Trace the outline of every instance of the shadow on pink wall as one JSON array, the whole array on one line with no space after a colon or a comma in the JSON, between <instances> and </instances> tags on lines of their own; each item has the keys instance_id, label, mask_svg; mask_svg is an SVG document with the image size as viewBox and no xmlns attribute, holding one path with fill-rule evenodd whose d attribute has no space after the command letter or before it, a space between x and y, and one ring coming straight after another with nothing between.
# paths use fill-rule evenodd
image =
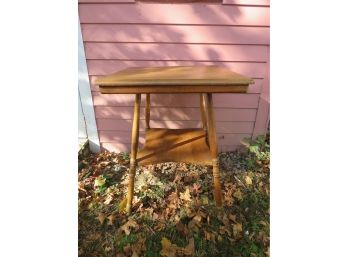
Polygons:
<instances>
[{"instance_id":1,"label":"shadow on pink wall","mask_svg":"<svg viewBox=\"0 0 348 257\"><path fill-rule=\"evenodd\" d=\"M99 94L98 89L94 82L96 77L108 74L127 67L136 66L209 65L222 65L242 74L252 77L256 82L254 86L250 87L250 94L234 96L215 96L215 107L220 108L215 110L218 130L226 134L222 141L227 140L228 134L233 135L229 142L238 142L241 136L252 136L258 106L264 78L268 76L266 72L266 65L269 59L269 26L256 24L245 26L241 22L248 23L255 22L256 10L261 9L260 19L264 22L264 10L260 7L220 6L216 4L157 4L138 3L120 5L114 4L106 5L80 6L80 14L88 68L91 81L100 139L106 145L115 144L119 150L129 150L130 131L134 96L130 95L109 96ZM152 109L152 126L175 128L194 127L200 127L200 121L198 95L152 95L152 105L157 106ZM237 129L231 133L231 124L221 122L226 121L238 122ZM144 141L142 133L140 143ZM141 125L141 131L144 125L142 120Z\"/></svg>"}]
</instances>

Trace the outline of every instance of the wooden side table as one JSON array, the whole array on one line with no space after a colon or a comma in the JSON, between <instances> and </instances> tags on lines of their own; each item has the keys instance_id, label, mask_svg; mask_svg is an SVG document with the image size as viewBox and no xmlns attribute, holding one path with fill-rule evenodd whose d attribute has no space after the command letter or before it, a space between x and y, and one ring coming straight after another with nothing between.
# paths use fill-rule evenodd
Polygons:
<instances>
[{"instance_id":1,"label":"wooden side table","mask_svg":"<svg viewBox=\"0 0 348 257\"><path fill-rule=\"evenodd\" d=\"M249 84L254 83L252 79L243 76L233 72L226 68L217 66L173 66L169 67L155 67L129 68L104 77L99 78L96 82L99 86L101 94L135 94L135 100L131 142L131 152L129 178L126 210L129 214L131 211L134 188L134 181L136 165L143 165L160 163L165 162L183 162L207 165L213 165L214 198L217 206L222 206L222 199L218 158L218 151L213 108L212 93L246 93ZM150 93L162 94L175 93L200 93L200 103L201 115L203 127L200 129L174 129L150 128ZM145 113L146 119L145 146L138 152L139 124L141 94L146 94L146 102Z\"/></svg>"}]
</instances>

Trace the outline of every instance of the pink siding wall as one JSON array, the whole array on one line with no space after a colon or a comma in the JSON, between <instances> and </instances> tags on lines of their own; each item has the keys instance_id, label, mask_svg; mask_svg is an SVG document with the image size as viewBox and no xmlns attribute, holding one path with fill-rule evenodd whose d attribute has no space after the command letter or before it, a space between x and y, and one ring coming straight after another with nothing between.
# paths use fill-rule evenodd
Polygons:
<instances>
[{"instance_id":1,"label":"pink siding wall","mask_svg":"<svg viewBox=\"0 0 348 257\"><path fill-rule=\"evenodd\" d=\"M233 150L240 145L240 140L244 137L250 137L265 133L269 116L269 0L223 0L223 3L205 3L169 4L147 3L130 0L79 0L79 13L96 116L98 129L102 148L113 151L129 151L134 95L101 95L94 82L97 77L131 66L206 65L216 64L225 66L235 71L253 78L256 83L250 86L248 94L214 94L214 107L220 151ZM187 95L152 95L151 126L172 128L197 127L201 126L198 95L191 94ZM142 107L140 129L140 146L144 143L144 109ZM144 96L141 103L144 107Z\"/></svg>"}]
</instances>

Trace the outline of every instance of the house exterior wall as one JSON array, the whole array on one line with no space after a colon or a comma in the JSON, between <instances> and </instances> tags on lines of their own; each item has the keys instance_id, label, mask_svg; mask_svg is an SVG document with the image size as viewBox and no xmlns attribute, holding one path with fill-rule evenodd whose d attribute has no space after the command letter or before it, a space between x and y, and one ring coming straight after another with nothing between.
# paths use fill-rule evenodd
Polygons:
<instances>
[{"instance_id":1,"label":"house exterior wall","mask_svg":"<svg viewBox=\"0 0 348 257\"><path fill-rule=\"evenodd\" d=\"M79 15L96 118L101 148L112 151L129 151L134 95L101 95L94 82L98 76L105 75L132 66L204 65L222 65L254 79L255 84L251 85L247 94L217 94L213 96L219 151L235 150L243 137L253 137L266 132L269 115L269 0L223 0L223 3L152 3L133 0L79 0ZM160 95L152 94L151 99L151 126L173 128L200 127L199 96L195 94L179 95ZM142 107L140 128L140 145L144 144L145 116ZM142 106L145 104L145 96L142 96Z\"/></svg>"}]
</instances>

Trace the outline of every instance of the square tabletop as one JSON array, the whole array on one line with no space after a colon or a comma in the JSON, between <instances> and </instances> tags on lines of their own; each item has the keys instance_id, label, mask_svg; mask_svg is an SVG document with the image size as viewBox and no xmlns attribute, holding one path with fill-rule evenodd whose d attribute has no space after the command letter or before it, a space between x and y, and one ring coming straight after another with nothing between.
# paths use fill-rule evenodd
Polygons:
<instances>
[{"instance_id":1,"label":"square tabletop","mask_svg":"<svg viewBox=\"0 0 348 257\"><path fill-rule=\"evenodd\" d=\"M131 93L246 93L248 85L254 83L252 79L241 75L221 66L171 66L169 67L134 67L125 69L107 76L101 77L97 79L96 83L100 88L100 92L106 94L115 94L120 93L124 94Z\"/></svg>"}]
</instances>

